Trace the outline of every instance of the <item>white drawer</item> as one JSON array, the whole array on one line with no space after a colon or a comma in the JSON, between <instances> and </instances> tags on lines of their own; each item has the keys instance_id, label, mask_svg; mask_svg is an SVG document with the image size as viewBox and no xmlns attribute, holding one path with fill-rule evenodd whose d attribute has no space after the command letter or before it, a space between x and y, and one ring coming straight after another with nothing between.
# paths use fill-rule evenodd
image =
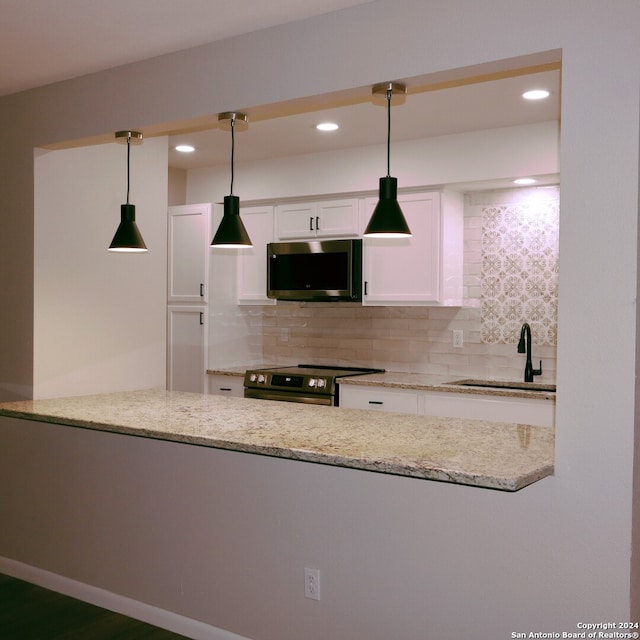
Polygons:
<instances>
[{"instance_id":1,"label":"white drawer","mask_svg":"<svg viewBox=\"0 0 640 640\"><path fill-rule=\"evenodd\" d=\"M244 378L241 376L210 374L208 376L208 393L214 395L227 395L235 397L244 397Z\"/></svg>"},{"instance_id":2,"label":"white drawer","mask_svg":"<svg viewBox=\"0 0 640 640\"><path fill-rule=\"evenodd\" d=\"M345 408L351 408L417 414L418 410L418 394L414 391L401 389L395 390L383 389L379 387L349 385L340 385L340 407Z\"/></svg>"},{"instance_id":3,"label":"white drawer","mask_svg":"<svg viewBox=\"0 0 640 640\"><path fill-rule=\"evenodd\" d=\"M540 426L553 427L555 422L555 404L552 400L502 397L495 396L442 392L424 392L421 399L420 413L424 415L527 424Z\"/></svg>"}]
</instances>

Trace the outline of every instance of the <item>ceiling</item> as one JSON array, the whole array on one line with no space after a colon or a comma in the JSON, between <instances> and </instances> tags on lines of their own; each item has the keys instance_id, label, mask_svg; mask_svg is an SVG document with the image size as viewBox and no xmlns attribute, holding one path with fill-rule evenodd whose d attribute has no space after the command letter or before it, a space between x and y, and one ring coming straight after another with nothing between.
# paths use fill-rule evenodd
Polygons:
<instances>
[{"instance_id":1,"label":"ceiling","mask_svg":"<svg viewBox=\"0 0 640 640\"><path fill-rule=\"evenodd\" d=\"M187 12L183 0L0 0L0 96L229 37L365 3L371 0L237 0L233 3L221 0L189 0ZM560 118L560 70L555 68L480 82L461 82L455 86L435 90L431 87L409 86L406 101L392 107L392 142L554 120ZM245 133L237 129L235 154L236 162L242 162L385 143L387 134L385 101L372 101L368 87L364 87L348 104L326 101L321 110L316 107L289 110L286 116L277 117L248 113L249 127ZM184 169L229 163L231 134L217 124L217 114L211 114L206 123L198 123L199 130L170 136L169 165ZM548 88L552 96L545 101L529 102L520 98L523 91L532 88ZM314 127L320 120L333 120L341 126L337 132L320 134ZM188 141L197 148L193 154L181 154L173 150L174 145ZM395 79L381 78L381 82Z\"/></svg>"},{"instance_id":2,"label":"ceiling","mask_svg":"<svg viewBox=\"0 0 640 640\"><path fill-rule=\"evenodd\" d=\"M560 119L560 70L554 69L488 81L471 83L439 90L422 90L418 87L407 87L408 93L403 103L396 105L393 98L391 134L392 142L556 120ZM251 122L251 113L247 113L249 127L241 133L237 127L235 138L235 162L244 162L386 143L387 135L386 100L374 100L367 92L359 103ZM231 138L228 127L222 128L213 117L208 129L170 136L169 163L172 167L187 169L230 163ZM544 88L552 92L548 99L540 101L526 101L521 94L531 88ZM317 123L326 120L337 122L341 129L328 133L320 133L314 128ZM197 148L195 152L186 154L175 151L174 146L186 142Z\"/></svg>"},{"instance_id":3,"label":"ceiling","mask_svg":"<svg viewBox=\"0 0 640 640\"><path fill-rule=\"evenodd\" d=\"M0 96L181 50L222 39L367 3L372 0L235 0L231 3L227 0L0 0Z\"/></svg>"}]
</instances>

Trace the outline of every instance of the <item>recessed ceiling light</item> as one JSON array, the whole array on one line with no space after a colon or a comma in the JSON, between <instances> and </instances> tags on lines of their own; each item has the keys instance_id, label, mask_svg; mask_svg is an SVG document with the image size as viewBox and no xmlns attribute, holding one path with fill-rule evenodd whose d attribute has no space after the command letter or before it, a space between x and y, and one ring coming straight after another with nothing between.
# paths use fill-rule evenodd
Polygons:
<instances>
[{"instance_id":1,"label":"recessed ceiling light","mask_svg":"<svg viewBox=\"0 0 640 640\"><path fill-rule=\"evenodd\" d=\"M529 185L533 184L537 182L536 179L532 178L519 178L514 180L513 179L513 183L519 185Z\"/></svg>"},{"instance_id":2,"label":"recessed ceiling light","mask_svg":"<svg viewBox=\"0 0 640 640\"><path fill-rule=\"evenodd\" d=\"M338 129L339 125L333 122L323 122L316 125L317 130L326 132L327 131L334 131Z\"/></svg>"},{"instance_id":3,"label":"recessed ceiling light","mask_svg":"<svg viewBox=\"0 0 640 640\"><path fill-rule=\"evenodd\" d=\"M550 93L548 90L542 89L536 89L530 90L522 94L522 98L529 100L540 100L549 97Z\"/></svg>"},{"instance_id":4,"label":"recessed ceiling light","mask_svg":"<svg viewBox=\"0 0 640 640\"><path fill-rule=\"evenodd\" d=\"M185 153L190 153L196 150L194 146L186 144L176 145L175 150L177 151Z\"/></svg>"}]
</instances>

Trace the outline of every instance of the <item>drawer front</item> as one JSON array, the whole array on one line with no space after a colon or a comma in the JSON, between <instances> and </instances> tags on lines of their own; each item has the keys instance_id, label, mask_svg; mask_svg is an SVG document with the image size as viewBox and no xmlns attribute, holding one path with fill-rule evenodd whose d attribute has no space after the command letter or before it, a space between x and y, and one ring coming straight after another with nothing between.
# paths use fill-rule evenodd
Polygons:
<instances>
[{"instance_id":1,"label":"drawer front","mask_svg":"<svg viewBox=\"0 0 640 640\"><path fill-rule=\"evenodd\" d=\"M537 399L513 398L443 392L425 392L422 399L423 403L420 412L425 415L502 422L517 423L548 427L553 427L555 423L555 402Z\"/></svg>"},{"instance_id":2,"label":"drawer front","mask_svg":"<svg viewBox=\"0 0 640 640\"><path fill-rule=\"evenodd\" d=\"M418 414L418 393L404 390L391 390L374 387L361 387L353 385L341 385L340 390L340 407L345 408L350 408L414 414Z\"/></svg>"},{"instance_id":3,"label":"drawer front","mask_svg":"<svg viewBox=\"0 0 640 640\"><path fill-rule=\"evenodd\" d=\"M236 397L243 397L244 393L244 384L243 377L239 376L223 375L216 375L208 374L208 393L214 395L226 395Z\"/></svg>"}]
</instances>

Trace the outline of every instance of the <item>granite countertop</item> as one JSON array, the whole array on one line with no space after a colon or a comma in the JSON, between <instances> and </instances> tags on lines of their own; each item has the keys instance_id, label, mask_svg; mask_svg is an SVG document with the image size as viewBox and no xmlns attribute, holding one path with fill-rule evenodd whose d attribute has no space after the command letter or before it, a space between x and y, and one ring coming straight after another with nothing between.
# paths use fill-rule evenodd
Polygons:
<instances>
[{"instance_id":1,"label":"granite countertop","mask_svg":"<svg viewBox=\"0 0 640 640\"><path fill-rule=\"evenodd\" d=\"M498 384L511 384L518 388L508 388L473 385L468 386L454 383L465 380L463 376L446 376L429 374L398 372L386 372L377 374L369 374L340 379L340 384L351 385L373 386L453 393L460 393L509 397L534 398L555 401L556 396L555 392L543 390L544 384L502 381ZM494 382L477 380L477 382Z\"/></svg>"},{"instance_id":2,"label":"granite countertop","mask_svg":"<svg viewBox=\"0 0 640 640\"><path fill-rule=\"evenodd\" d=\"M147 390L88 396L0 403L0 415L111 432L351 468L510 491L515 491L553 473L554 449L554 432L548 428L518 424L388 413L272 401L154 390Z\"/></svg>"},{"instance_id":3,"label":"granite countertop","mask_svg":"<svg viewBox=\"0 0 640 640\"><path fill-rule=\"evenodd\" d=\"M212 375L223 375L243 377L247 369L253 368L253 365L248 365L244 366L235 366L223 367L211 369L207 369L207 374ZM257 368L265 368L260 366Z\"/></svg>"},{"instance_id":4,"label":"granite countertop","mask_svg":"<svg viewBox=\"0 0 640 640\"><path fill-rule=\"evenodd\" d=\"M468 386L454 383L463 379L463 376L447 376L431 374L400 372L387 371L383 373L366 374L340 378L340 385L354 385L409 389L420 391L433 391L451 393L458 393L516 398L540 399L555 402L556 393L540 389L542 385L535 383L524 384L520 382L512 382L523 387L514 389L472 385ZM245 371L249 368L274 368L265 365L249 366L223 367L206 371L211 375L244 376ZM274 365L277 367L286 365Z\"/></svg>"}]
</instances>

